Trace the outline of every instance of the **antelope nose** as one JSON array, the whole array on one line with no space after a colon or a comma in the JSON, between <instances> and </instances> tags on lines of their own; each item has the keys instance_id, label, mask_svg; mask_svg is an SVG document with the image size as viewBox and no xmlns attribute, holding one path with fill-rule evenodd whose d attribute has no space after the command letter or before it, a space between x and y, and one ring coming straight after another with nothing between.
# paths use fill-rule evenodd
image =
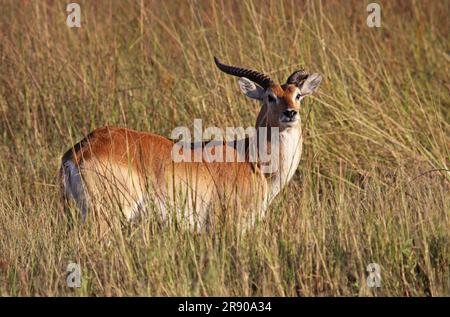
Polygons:
<instances>
[{"instance_id":1,"label":"antelope nose","mask_svg":"<svg viewBox=\"0 0 450 317\"><path fill-rule=\"evenodd\" d=\"M283 114L290 119L294 118L296 116L297 112L297 111L292 109L288 109L284 111Z\"/></svg>"}]
</instances>

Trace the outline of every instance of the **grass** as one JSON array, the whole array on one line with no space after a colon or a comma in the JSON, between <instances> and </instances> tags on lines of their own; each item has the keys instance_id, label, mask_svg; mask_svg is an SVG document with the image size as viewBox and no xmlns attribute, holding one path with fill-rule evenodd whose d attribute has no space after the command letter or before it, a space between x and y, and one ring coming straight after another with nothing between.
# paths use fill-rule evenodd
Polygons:
<instances>
[{"instance_id":1,"label":"grass","mask_svg":"<svg viewBox=\"0 0 450 317\"><path fill-rule=\"evenodd\" d=\"M254 296L450 296L450 191L449 1L382 1L382 28L366 27L366 1L145 1L81 1L82 27L70 30L65 24L67 14L64 1L1 1L0 38L0 296L183 295ZM300 65L324 75L318 94L303 103L302 115L306 138L301 163L293 180L270 207L266 220L245 235L237 235L231 225L220 232L198 235L170 226L162 228L148 218L137 223L116 225L110 234L100 237L93 222L70 229L62 213L57 174L61 155L90 131L107 123L168 135L175 126L192 126L194 117L203 119L203 126L253 126L259 105L241 95L236 80L216 70L211 56L220 56L226 62L262 70L281 82ZM65 269L69 262L79 263L82 269L82 287L74 290L67 287ZM366 266L374 261L381 266L382 287L374 290L366 286Z\"/></svg>"}]
</instances>

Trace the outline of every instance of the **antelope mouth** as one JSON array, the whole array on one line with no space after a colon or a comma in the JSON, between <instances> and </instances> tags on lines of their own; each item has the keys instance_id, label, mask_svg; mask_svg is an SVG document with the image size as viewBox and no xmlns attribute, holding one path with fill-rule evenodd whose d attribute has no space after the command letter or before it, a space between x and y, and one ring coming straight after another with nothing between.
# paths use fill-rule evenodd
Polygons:
<instances>
[{"instance_id":1,"label":"antelope mouth","mask_svg":"<svg viewBox=\"0 0 450 317\"><path fill-rule=\"evenodd\" d=\"M299 120L298 118L291 118L283 117L285 118L281 118L279 121L281 125L286 127L290 127L294 126L298 124Z\"/></svg>"}]
</instances>

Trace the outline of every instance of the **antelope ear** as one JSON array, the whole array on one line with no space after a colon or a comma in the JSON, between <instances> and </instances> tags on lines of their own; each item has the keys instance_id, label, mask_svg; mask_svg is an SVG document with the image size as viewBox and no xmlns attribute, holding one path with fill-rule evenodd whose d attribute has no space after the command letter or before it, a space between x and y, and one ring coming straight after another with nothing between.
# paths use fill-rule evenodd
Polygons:
<instances>
[{"instance_id":1,"label":"antelope ear","mask_svg":"<svg viewBox=\"0 0 450 317\"><path fill-rule=\"evenodd\" d=\"M242 92L248 97L254 99L261 100L263 97L264 93L264 89L261 87L257 85L252 81L242 76L239 80L239 85Z\"/></svg>"},{"instance_id":2,"label":"antelope ear","mask_svg":"<svg viewBox=\"0 0 450 317\"><path fill-rule=\"evenodd\" d=\"M316 73L309 75L301 86L300 89L300 93L303 95L308 95L312 94L312 92L316 90L320 83L322 79L321 75L317 73Z\"/></svg>"}]
</instances>

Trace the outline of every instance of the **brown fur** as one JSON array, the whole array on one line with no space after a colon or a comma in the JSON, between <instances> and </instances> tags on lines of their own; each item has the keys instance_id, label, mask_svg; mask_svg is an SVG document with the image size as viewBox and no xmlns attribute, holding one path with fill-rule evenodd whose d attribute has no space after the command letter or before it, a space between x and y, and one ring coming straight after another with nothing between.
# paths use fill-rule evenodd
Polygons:
<instances>
[{"instance_id":1,"label":"brown fur","mask_svg":"<svg viewBox=\"0 0 450 317\"><path fill-rule=\"evenodd\" d=\"M261 97L262 107L256 122L256 127L280 127L281 146L279 171L269 175L261 172L257 164L247 162L202 162L176 163L172 160L172 150L174 142L159 135L122 128L109 126L97 129L64 154L62 161L62 177L68 181L64 169L67 163L72 174L80 174L82 179L87 203L95 215L102 215L105 219L109 219L111 210L120 209L127 219L131 219L153 204L161 211L162 220L184 217L195 228L216 226L218 220L229 218L246 226L251 225L256 218L263 216L270 202L288 182L297 168L300 159L302 144L300 120L295 124L280 126L280 119L286 109L299 109L301 101L293 99L298 86L291 84L273 85L268 89L277 96L277 103L269 107L265 96ZM203 150L205 143L191 145L189 151ZM225 143L220 146L225 154L230 145ZM236 148L230 147L236 158L237 154ZM270 128L268 142L270 147Z\"/></svg>"},{"instance_id":2,"label":"brown fur","mask_svg":"<svg viewBox=\"0 0 450 317\"><path fill-rule=\"evenodd\" d=\"M279 100L279 106L272 110L268 113L268 107L264 101L263 106L258 116L256 123L256 127L279 127L279 123L278 119L283 111L287 109L294 109L299 110L300 106L300 103L295 103L292 99L297 87L292 84L280 86L276 84L270 87L270 88Z\"/></svg>"},{"instance_id":3,"label":"brown fur","mask_svg":"<svg viewBox=\"0 0 450 317\"><path fill-rule=\"evenodd\" d=\"M147 194L156 200L169 200L172 208L177 205L187 204L198 213L202 221L211 221L201 209L208 208L214 211L214 218L221 218L220 212L228 207L237 208L239 212L252 206L252 210L257 210L267 190L263 176L252 163L244 162L240 163L236 162L212 163L207 162L173 163L171 156L171 152L174 142L158 135L117 127L107 126L95 130L63 156L63 161L71 160L79 167L90 197L91 209L101 209L101 200L116 200L127 218L132 218L133 204ZM184 202L176 197L180 192L186 194L189 198L184 197Z\"/></svg>"}]
</instances>

